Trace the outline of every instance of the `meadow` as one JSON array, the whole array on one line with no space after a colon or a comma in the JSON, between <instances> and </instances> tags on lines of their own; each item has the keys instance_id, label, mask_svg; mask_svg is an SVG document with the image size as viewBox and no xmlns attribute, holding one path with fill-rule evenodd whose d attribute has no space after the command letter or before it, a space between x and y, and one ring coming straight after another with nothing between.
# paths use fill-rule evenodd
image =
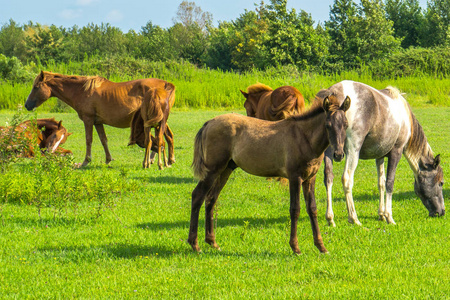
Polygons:
<instances>
[{"instance_id":1,"label":"meadow","mask_svg":"<svg viewBox=\"0 0 450 300\"><path fill-rule=\"evenodd\" d=\"M84 128L75 112L51 113L43 108L38 108L37 117L56 117L72 134L63 147L74 152L73 158L64 163L70 166L65 169L33 160L23 160L10 165L0 176L0 298L60 298L241 299L245 298L348 299L448 299L450 294L450 232L447 217L429 218L427 211L413 191L413 174L403 157L397 170L393 200L394 226L377 220L378 196L375 161L360 161L356 173L353 193L361 227L347 224L347 212L339 178L342 173L343 163L335 163L334 207L336 227L328 227L325 217L326 199L322 166L317 176L316 191L320 227L329 255L320 254L313 244L311 229L303 201L299 224L299 246L303 254L294 256L289 246L289 191L277 182L249 175L240 170L235 171L220 196L215 210L216 238L222 251L214 250L204 243L204 208L200 214L199 241L202 254L193 253L186 241L188 235L191 199L190 195L196 184L191 169L194 136L206 120L227 112L245 113L238 104L226 109L188 109L181 101L171 114L168 122L175 133L175 153L177 162L170 168L160 170L154 165L148 170L141 169L144 151L136 146L128 147L129 130L106 127L110 149L114 160L108 167L104 163L104 153L97 135L94 136L92 162L86 169L72 169L71 165L82 161L85 153ZM423 103L415 97L413 109L435 153L441 153L444 178L450 177L450 108ZM10 121L15 113L11 110L0 111L0 126ZM189 89L178 87L180 100L187 94ZM444 197L448 204L450 192L447 183L444 187ZM242 102L235 90L231 99ZM241 89L254 82L239 82ZM47 107L55 106L55 100L49 100ZM443 92L441 99L449 96Z\"/></svg>"}]
</instances>

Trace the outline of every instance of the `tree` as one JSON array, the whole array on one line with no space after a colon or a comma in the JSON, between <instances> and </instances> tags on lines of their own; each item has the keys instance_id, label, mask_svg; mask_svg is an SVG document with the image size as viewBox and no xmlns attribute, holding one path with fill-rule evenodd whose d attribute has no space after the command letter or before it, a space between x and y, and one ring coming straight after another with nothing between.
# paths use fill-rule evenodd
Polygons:
<instances>
[{"instance_id":1,"label":"tree","mask_svg":"<svg viewBox=\"0 0 450 300\"><path fill-rule=\"evenodd\" d=\"M426 18L426 34L424 37L424 46L429 47L437 46L447 44L450 42L450 0L430 0L425 14Z\"/></svg>"},{"instance_id":2,"label":"tree","mask_svg":"<svg viewBox=\"0 0 450 300\"><path fill-rule=\"evenodd\" d=\"M159 26L155 25L154 26L150 20L141 30L142 43L140 49L141 47L141 52L139 56L155 61L164 61L175 58L175 55L173 47L170 42L170 36L168 30L164 29Z\"/></svg>"},{"instance_id":3,"label":"tree","mask_svg":"<svg viewBox=\"0 0 450 300\"><path fill-rule=\"evenodd\" d=\"M1 53L8 57L12 57L14 56L20 58L24 58L25 54L24 40L25 38L22 27L17 24L14 20L10 19L8 24L2 25L0 33L0 53Z\"/></svg>"},{"instance_id":4,"label":"tree","mask_svg":"<svg viewBox=\"0 0 450 300\"><path fill-rule=\"evenodd\" d=\"M393 22L394 36L397 38L402 39L401 46L404 48L408 48L411 46L419 46L421 42L421 38L424 26L425 26L425 17L421 8L418 0L386 0L386 12L387 18Z\"/></svg>"},{"instance_id":5,"label":"tree","mask_svg":"<svg viewBox=\"0 0 450 300\"><path fill-rule=\"evenodd\" d=\"M209 12L203 12L202 9L193 2L183 1L179 6L176 14L176 18L173 19L174 24L180 23L186 27L189 27L196 24L202 31L206 31L208 27L212 25L212 14Z\"/></svg>"}]
</instances>

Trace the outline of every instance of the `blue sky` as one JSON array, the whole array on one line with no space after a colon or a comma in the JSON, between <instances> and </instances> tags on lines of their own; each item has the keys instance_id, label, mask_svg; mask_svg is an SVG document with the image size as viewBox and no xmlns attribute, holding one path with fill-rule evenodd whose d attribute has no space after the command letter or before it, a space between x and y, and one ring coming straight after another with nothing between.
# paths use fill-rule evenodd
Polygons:
<instances>
[{"instance_id":1,"label":"blue sky","mask_svg":"<svg viewBox=\"0 0 450 300\"><path fill-rule=\"evenodd\" d=\"M46 25L53 24L57 26L70 27L77 25L81 27L91 23L97 24L108 23L119 28L125 32L132 29L138 32L149 21L164 28L171 27L178 7L182 0L141 0L135 1L113 0L43 0L39 1L33 0L0 0L0 25L6 24L11 19L22 25L31 21ZM254 3L260 3L260 0L193 0L204 11L212 13L214 23L217 27L218 21L229 21L234 20L246 10L254 10ZM311 14L314 21L324 23L329 17L329 10L334 0L288 0L288 8L294 8L298 11L302 9ZM426 8L426 0L420 0L422 7ZM267 0L265 4L271 1Z\"/></svg>"}]
</instances>

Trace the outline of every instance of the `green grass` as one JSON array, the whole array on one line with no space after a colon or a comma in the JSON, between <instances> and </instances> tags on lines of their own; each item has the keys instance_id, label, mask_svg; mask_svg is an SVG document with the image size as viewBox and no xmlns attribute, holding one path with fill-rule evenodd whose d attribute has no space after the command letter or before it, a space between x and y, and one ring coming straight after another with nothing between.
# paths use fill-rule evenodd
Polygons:
<instances>
[{"instance_id":1,"label":"green grass","mask_svg":"<svg viewBox=\"0 0 450 300\"><path fill-rule=\"evenodd\" d=\"M317 176L316 192L319 214L319 224L329 255L321 255L313 244L311 229L303 201L299 224L299 246L303 254L294 256L289 246L289 192L276 182L249 175L240 170L235 171L219 198L216 211L217 224L216 237L222 251L216 251L204 243L204 209L200 215L199 240L203 253L195 255L187 243L191 200L190 195L196 184L190 168L194 136L205 121L227 111L174 109L168 121L175 134L175 151L177 162L173 167L159 171L155 165L147 171L141 168L144 152L138 147L127 147L129 130L107 127L110 149L114 159L109 168L103 165L105 157L98 136L94 136L92 162L86 169L72 171L84 181L99 177L118 178L126 182L115 199L112 208L102 207L101 216L97 218L97 203L92 199L84 199L75 210L70 207L55 215L53 207L44 208L39 217L36 207L18 200L0 204L0 298L125 298L168 299L180 298L245 299L249 298L344 299L352 298L389 299L444 299L450 296L450 232L447 216L432 219L413 191L413 176L404 157L399 164L394 190L393 213L397 226L388 225L377 220L378 196L375 161L360 161L356 172L354 194L356 208L362 227L348 224L345 203L339 179L344 163L335 163L334 209L337 228L327 227L325 218L326 200L322 167ZM450 108L415 108L414 112L422 125L435 153L441 153L445 179L450 177L449 122ZM38 110L38 117L53 117L64 120L63 124L72 134L63 147L74 151L74 162L82 162L85 152L84 127L75 113L46 113ZM32 162L26 161L10 167L18 182L25 177ZM13 112L3 111L0 115L0 126L13 117ZM450 191L446 184L443 195L448 204Z\"/></svg>"}]
</instances>

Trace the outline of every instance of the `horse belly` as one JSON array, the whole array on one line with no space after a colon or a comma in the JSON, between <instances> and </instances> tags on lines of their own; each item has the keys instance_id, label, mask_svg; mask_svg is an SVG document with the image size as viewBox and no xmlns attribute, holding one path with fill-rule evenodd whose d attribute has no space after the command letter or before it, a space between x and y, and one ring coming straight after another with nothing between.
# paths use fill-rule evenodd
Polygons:
<instances>
[{"instance_id":1,"label":"horse belly","mask_svg":"<svg viewBox=\"0 0 450 300\"><path fill-rule=\"evenodd\" d=\"M387 155L394 147L396 143L397 139L397 134L392 136L382 136L366 137L362 146L359 153L359 159L374 159L383 157Z\"/></svg>"}]
</instances>

